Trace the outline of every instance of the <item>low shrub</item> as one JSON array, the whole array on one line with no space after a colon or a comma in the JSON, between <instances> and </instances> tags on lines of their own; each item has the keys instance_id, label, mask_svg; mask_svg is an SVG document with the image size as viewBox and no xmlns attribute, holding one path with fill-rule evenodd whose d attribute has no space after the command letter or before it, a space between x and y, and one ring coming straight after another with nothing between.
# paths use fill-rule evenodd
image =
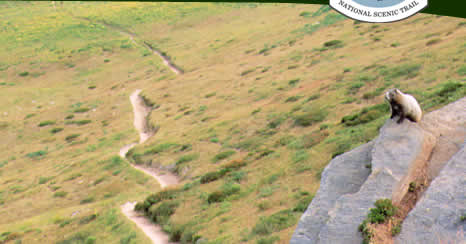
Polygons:
<instances>
[{"instance_id":1,"label":"low shrub","mask_svg":"<svg viewBox=\"0 0 466 244\"><path fill-rule=\"evenodd\" d=\"M383 116L389 112L390 108L388 104L387 103L383 103L381 104L380 104L369 107L364 108L358 112L354 114L346 116L343 117L341 121L345 126L353 126L370 122Z\"/></svg>"},{"instance_id":2,"label":"low shrub","mask_svg":"<svg viewBox=\"0 0 466 244\"><path fill-rule=\"evenodd\" d=\"M201 184L205 184L210 182L215 181L223 177L226 173L226 171L216 171L212 172L209 172L205 174L200 178L200 182Z\"/></svg>"},{"instance_id":3,"label":"low shrub","mask_svg":"<svg viewBox=\"0 0 466 244\"><path fill-rule=\"evenodd\" d=\"M230 150L228 151L226 151L219 153L212 158L212 162L216 163L217 162L227 158L231 156L236 153L236 151Z\"/></svg>"},{"instance_id":4,"label":"low shrub","mask_svg":"<svg viewBox=\"0 0 466 244\"><path fill-rule=\"evenodd\" d=\"M50 133L55 134L62 131L63 130L65 129L63 128L54 128L50 130Z\"/></svg>"},{"instance_id":5,"label":"low shrub","mask_svg":"<svg viewBox=\"0 0 466 244\"><path fill-rule=\"evenodd\" d=\"M170 201L168 202L163 202L159 205L153 205L149 208L148 213L149 217L156 223L160 223L161 224L166 222L170 216L174 214L176 209L179 205L179 203L174 201Z\"/></svg>"},{"instance_id":6,"label":"low shrub","mask_svg":"<svg viewBox=\"0 0 466 244\"><path fill-rule=\"evenodd\" d=\"M189 154L181 156L175 163L177 165L179 165L185 163L190 162L199 158L199 154L197 153L191 153L193 154Z\"/></svg>"},{"instance_id":7,"label":"low shrub","mask_svg":"<svg viewBox=\"0 0 466 244\"><path fill-rule=\"evenodd\" d=\"M87 112L91 109L89 108L85 107L81 107L76 109L72 112L77 113L82 113Z\"/></svg>"},{"instance_id":8,"label":"low shrub","mask_svg":"<svg viewBox=\"0 0 466 244\"><path fill-rule=\"evenodd\" d=\"M268 235L274 232L280 231L289 227L295 224L296 220L296 216L292 210L283 210L269 216L267 217L261 217L252 230L252 234L261 235Z\"/></svg>"},{"instance_id":9,"label":"low shrub","mask_svg":"<svg viewBox=\"0 0 466 244\"><path fill-rule=\"evenodd\" d=\"M389 80L398 78L403 77L407 79L410 79L415 77L418 75L422 65L418 64L404 64L390 68L383 68L380 70L380 74L385 77L385 80Z\"/></svg>"},{"instance_id":10,"label":"low shrub","mask_svg":"<svg viewBox=\"0 0 466 244\"><path fill-rule=\"evenodd\" d=\"M90 214L92 215L85 216L80 219L79 222L80 225L87 224L96 219L97 218L97 214Z\"/></svg>"},{"instance_id":11,"label":"low shrub","mask_svg":"<svg viewBox=\"0 0 466 244\"><path fill-rule=\"evenodd\" d=\"M141 203L136 204L135 209L136 211L140 211L142 210L146 213L150 207L154 204L156 204L164 200L172 200L176 198L178 194L182 191L182 189L176 188L168 188L170 189L165 189L154 194L149 195L145 200Z\"/></svg>"},{"instance_id":12,"label":"low shrub","mask_svg":"<svg viewBox=\"0 0 466 244\"><path fill-rule=\"evenodd\" d=\"M335 49L336 48L340 48L344 46L343 41L339 40L330 40L332 41L328 41L323 44L324 47L329 48Z\"/></svg>"},{"instance_id":13,"label":"low shrub","mask_svg":"<svg viewBox=\"0 0 466 244\"><path fill-rule=\"evenodd\" d=\"M313 110L294 116L294 125L297 126L307 127L325 120L328 114L328 112L324 109L313 109Z\"/></svg>"},{"instance_id":14,"label":"low shrub","mask_svg":"<svg viewBox=\"0 0 466 244\"><path fill-rule=\"evenodd\" d=\"M302 213L305 212L309 205L312 201L313 200L313 196L305 196L304 198L300 199L296 205L293 209L294 212L298 212Z\"/></svg>"},{"instance_id":15,"label":"low shrub","mask_svg":"<svg viewBox=\"0 0 466 244\"><path fill-rule=\"evenodd\" d=\"M40 150L38 151L26 154L26 156L33 159L38 158L47 154L47 151L43 150Z\"/></svg>"},{"instance_id":16,"label":"low shrub","mask_svg":"<svg viewBox=\"0 0 466 244\"><path fill-rule=\"evenodd\" d=\"M83 125L88 124L92 122L91 120L78 120L74 121L66 121L65 124L70 124Z\"/></svg>"},{"instance_id":17,"label":"low shrub","mask_svg":"<svg viewBox=\"0 0 466 244\"><path fill-rule=\"evenodd\" d=\"M397 209L392 203L390 199L379 199L374 204L376 208L371 208L369 213L368 216L368 221L371 223L382 223L390 217L394 216L396 213Z\"/></svg>"},{"instance_id":18,"label":"low shrub","mask_svg":"<svg viewBox=\"0 0 466 244\"><path fill-rule=\"evenodd\" d=\"M226 184L224 185L223 185L221 190L218 190L213 192L208 195L208 199L207 200L209 204L217 202L221 202L223 201L230 196L236 193L240 192L240 186L236 184Z\"/></svg>"},{"instance_id":19,"label":"low shrub","mask_svg":"<svg viewBox=\"0 0 466 244\"><path fill-rule=\"evenodd\" d=\"M68 193L64 191L57 191L59 192L55 192L53 196L54 197L59 197L61 198L66 197L66 196Z\"/></svg>"},{"instance_id":20,"label":"low shrub","mask_svg":"<svg viewBox=\"0 0 466 244\"><path fill-rule=\"evenodd\" d=\"M57 122L50 120L46 120L48 121L44 121L40 122L38 126L41 127L47 126L49 125L53 125Z\"/></svg>"},{"instance_id":21,"label":"low shrub","mask_svg":"<svg viewBox=\"0 0 466 244\"><path fill-rule=\"evenodd\" d=\"M296 95L298 96L294 96L288 97L285 101L285 103L294 102L295 102L301 99L303 96L302 96Z\"/></svg>"},{"instance_id":22,"label":"low shrub","mask_svg":"<svg viewBox=\"0 0 466 244\"><path fill-rule=\"evenodd\" d=\"M68 142L74 141L78 136L79 138L80 134L72 134L67 136L66 135L65 140Z\"/></svg>"},{"instance_id":23,"label":"low shrub","mask_svg":"<svg viewBox=\"0 0 466 244\"><path fill-rule=\"evenodd\" d=\"M84 204L91 203L95 201L95 198L91 196L87 197L81 200L80 203L80 204Z\"/></svg>"}]
</instances>

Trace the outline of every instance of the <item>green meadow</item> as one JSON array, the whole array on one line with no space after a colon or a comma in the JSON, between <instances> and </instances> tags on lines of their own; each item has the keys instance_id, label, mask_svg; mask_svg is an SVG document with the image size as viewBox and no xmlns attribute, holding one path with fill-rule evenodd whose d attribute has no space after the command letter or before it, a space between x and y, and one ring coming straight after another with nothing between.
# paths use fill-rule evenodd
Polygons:
<instances>
[{"instance_id":1,"label":"green meadow","mask_svg":"<svg viewBox=\"0 0 466 244\"><path fill-rule=\"evenodd\" d=\"M138 209L154 222L160 224L174 242L193 243L200 239L208 243L288 243L299 219L318 189L322 171L332 158L376 137L379 129L390 116L389 107L384 101L383 93L392 86L414 95L426 113L466 96L466 23L463 19L422 14L391 24L369 24L351 20L322 5L234 3L90 2L27 2L5 1L0 4L0 152L0 243L151 243L142 231L121 213L120 206L129 201L138 201ZM118 157L120 147L140 140L133 126L133 113L129 95L140 88L145 100L155 108L148 119L151 124L159 127L157 134L144 143L130 150L128 160ZM181 184L163 191L155 179L133 168L129 164L149 164L170 169L181 177ZM176 75L143 44L150 44L183 70L184 74Z\"/></svg>"}]
</instances>

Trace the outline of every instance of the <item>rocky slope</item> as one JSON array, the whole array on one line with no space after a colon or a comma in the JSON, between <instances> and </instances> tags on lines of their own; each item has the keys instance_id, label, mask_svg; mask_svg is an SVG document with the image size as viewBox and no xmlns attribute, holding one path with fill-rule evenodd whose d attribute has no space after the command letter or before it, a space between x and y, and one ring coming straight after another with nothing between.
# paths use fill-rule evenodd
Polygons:
<instances>
[{"instance_id":1,"label":"rocky slope","mask_svg":"<svg viewBox=\"0 0 466 244\"><path fill-rule=\"evenodd\" d=\"M394 239L387 242L406 243L436 243L440 240L458 240L458 235L464 235L465 222L460 219L465 210L465 179L466 155L464 147L464 141L466 137L466 97L458 101L426 115L419 124L408 122L398 124L393 120L388 120L381 129L378 138L351 151L333 159L322 174L321 186L310 206L302 216L290 243L362 243L362 237L358 230L358 226L365 218L377 199L391 198L394 204L403 205L410 182L422 180L427 186L433 179L433 182L408 215L402 226L402 233ZM411 210L408 205L405 211Z\"/></svg>"}]
</instances>

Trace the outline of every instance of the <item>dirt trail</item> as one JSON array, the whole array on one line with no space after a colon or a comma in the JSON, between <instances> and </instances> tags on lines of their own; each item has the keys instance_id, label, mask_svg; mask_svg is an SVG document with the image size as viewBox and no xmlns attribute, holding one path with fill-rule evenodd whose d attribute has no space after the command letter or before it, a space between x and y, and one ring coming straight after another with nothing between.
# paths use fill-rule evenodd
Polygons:
<instances>
[{"instance_id":1,"label":"dirt trail","mask_svg":"<svg viewBox=\"0 0 466 244\"><path fill-rule=\"evenodd\" d=\"M149 219L144 216L139 215L138 213L134 211L134 207L137 202L128 202L121 206L122 212L129 218L138 225L138 227L142 229L147 236L151 239L153 243L160 244L174 244L173 242L169 242L169 238L163 231L160 226L152 224Z\"/></svg>"},{"instance_id":2,"label":"dirt trail","mask_svg":"<svg viewBox=\"0 0 466 244\"><path fill-rule=\"evenodd\" d=\"M136 202L127 202L121 206L122 212L141 229L142 229L147 236L156 244L170 244L168 236L162 231L161 227L150 222L150 220L133 210ZM156 131L148 124L146 117L150 114L151 110L145 103L143 99L138 94L142 91L138 89L130 95L130 100L133 107L134 115L134 127L138 130L140 138L139 144L144 142L155 134ZM142 166L130 164L133 167L140 170L156 179L158 181L162 188L172 185L178 184L179 180L177 176L169 172L163 172L159 170ZM129 150L139 143L131 143L122 147L119 152L119 155L124 158Z\"/></svg>"}]
</instances>

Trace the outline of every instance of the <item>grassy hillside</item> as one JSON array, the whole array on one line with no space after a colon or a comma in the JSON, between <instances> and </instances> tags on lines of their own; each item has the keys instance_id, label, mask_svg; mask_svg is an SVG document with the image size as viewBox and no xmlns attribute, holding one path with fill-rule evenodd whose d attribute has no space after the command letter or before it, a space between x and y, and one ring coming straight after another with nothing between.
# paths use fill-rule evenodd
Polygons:
<instances>
[{"instance_id":1,"label":"grassy hillside","mask_svg":"<svg viewBox=\"0 0 466 244\"><path fill-rule=\"evenodd\" d=\"M388 107L383 101L383 93L387 88L397 87L416 96L424 109L428 111L465 96L466 58L466 21L459 19L420 14L403 21L389 24L368 24L346 19L323 5L190 3L123 3L37 2L0 2L0 139L0 241L13 240L28 243L150 243L149 239L121 214L119 206L128 201L140 200L139 206L175 238L185 242L202 237L212 243L287 243L301 215L319 187L320 174L331 158L372 139L389 115ZM151 113L151 123L160 127L158 134L129 152L131 162L167 166L184 177L181 185L166 192L159 202L153 196L143 205L143 200L160 189L156 181L129 166L128 161L118 158L118 149L139 139L132 123L133 116L129 95L140 87L146 99L159 107ZM144 47L144 41L165 54L185 72L181 75L173 74L159 58Z\"/></svg>"}]
</instances>

